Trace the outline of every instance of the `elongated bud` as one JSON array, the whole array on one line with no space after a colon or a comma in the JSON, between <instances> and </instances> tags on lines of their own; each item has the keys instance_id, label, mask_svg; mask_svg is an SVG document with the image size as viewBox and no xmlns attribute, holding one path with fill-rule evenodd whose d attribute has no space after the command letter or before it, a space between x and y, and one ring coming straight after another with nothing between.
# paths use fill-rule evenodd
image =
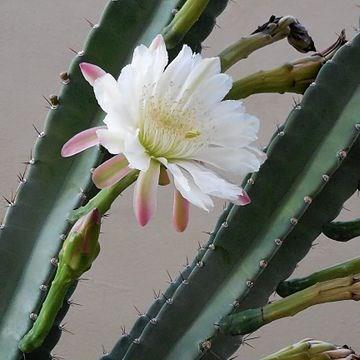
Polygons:
<instances>
[{"instance_id":1,"label":"elongated bud","mask_svg":"<svg viewBox=\"0 0 360 360\"><path fill-rule=\"evenodd\" d=\"M286 360L291 358L301 360L327 360L331 359L346 360L354 360L359 358L352 349L347 346L337 346L330 343L311 339L305 339L295 344L281 350L260 360Z\"/></svg>"},{"instance_id":2,"label":"elongated bud","mask_svg":"<svg viewBox=\"0 0 360 360\"><path fill-rule=\"evenodd\" d=\"M79 276L83 273L88 270L100 251L100 246L98 240L100 232L101 218L100 212L96 209L94 209L85 215L76 222L71 230L64 243L61 251L59 255L59 266L68 266L73 271L75 275Z\"/></svg>"}]
</instances>

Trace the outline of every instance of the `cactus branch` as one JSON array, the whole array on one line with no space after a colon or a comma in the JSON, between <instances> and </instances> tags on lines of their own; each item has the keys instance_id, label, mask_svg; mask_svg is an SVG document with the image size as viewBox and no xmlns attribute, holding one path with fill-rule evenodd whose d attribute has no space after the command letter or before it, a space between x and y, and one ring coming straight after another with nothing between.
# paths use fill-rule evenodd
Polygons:
<instances>
[{"instance_id":1,"label":"cactus branch","mask_svg":"<svg viewBox=\"0 0 360 360\"><path fill-rule=\"evenodd\" d=\"M72 211L68 219L70 222L74 222L96 207L103 216L110 208L115 199L129 186L136 181L139 172L137 170L133 170L121 180L117 183L109 187L102 190L96 195L85 205L79 208Z\"/></svg>"},{"instance_id":2,"label":"cactus branch","mask_svg":"<svg viewBox=\"0 0 360 360\"><path fill-rule=\"evenodd\" d=\"M163 33L166 44L169 49L174 48L184 37L191 28L197 21L203 12L206 8L210 0L187 0L185 3L177 13L169 25L164 29Z\"/></svg>"},{"instance_id":3,"label":"cactus branch","mask_svg":"<svg viewBox=\"0 0 360 360\"><path fill-rule=\"evenodd\" d=\"M277 292L281 297L285 297L309 287L316 284L316 283L357 274L360 273L360 258L356 258L346 262L338 264L328 268L321 270L303 278L298 278L286 281L281 282L277 288Z\"/></svg>"},{"instance_id":4,"label":"cactus branch","mask_svg":"<svg viewBox=\"0 0 360 360\"><path fill-rule=\"evenodd\" d=\"M306 289L293 294L286 298L268 304L261 308L247 310L226 316L219 324L219 330L225 334L234 335L243 335L254 331L265 325L282 318L292 316L314 305L345 300L360 300L360 282L354 275L349 277L339 278L316 284Z\"/></svg>"},{"instance_id":5,"label":"cactus branch","mask_svg":"<svg viewBox=\"0 0 360 360\"><path fill-rule=\"evenodd\" d=\"M257 72L235 82L232 89L228 95L228 99L242 99L257 93L282 93L289 92L303 94L309 86L315 79L319 71L324 64L333 57L336 52L345 42L345 34L343 31L336 42L323 52L317 53L311 56L296 60L285 64L279 67L270 70Z\"/></svg>"},{"instance_id":6,"label":"cactus branch","mask_svg":"<svg viewBox=\"0 0 360 360\"><path fill-rule=\"evenodd\" d=\"M360 218L351 221L343 222L331 222L324 225L323 229L323 233L328 237L334 240L341 242L346 242L356 237L360 236Z\"/></svg>"},{"instance_id":7,"label":"cactus branch","mask_svg":"<svg viewBox=\"0 0 360 360\"><path fill-rule=\"evenodd\" d=\"M289 43L295 30L294 27L295 24L299 24L296 18L292 16L279 17L271 16L268 22L267 22L261 26L254 32L251 35L242 37L240 40L231 45L221 52L220 57L221 61L222 71L225 71L237 62L248 57L250 54L259 49L288 37ZM310 39L311 46L306 48L305 52L316 50L310 37L308 34L306 40Z\"/></svg>"},{"instance_id":8,"label":"cactus branch","mask_svg":"<svg viewBox=\"0 0 360 360\"><path fill-rule=\"evenodd\" d=\"M99 253L100 247L98 240L100 231L101 216L97 209L93 209L89 214L82 218L74 225L64 243L60 252L58 266L56 274L46 298L42 306L39 316L34 315L35 321L34 325L30 331L23 337L19 344L20 350L25 353L31 352L41 346L52 327L56 317L63 304L64 300L71 285L85 272L89 269Z\"/></svg>"},{"instance_id":9,"label":"cactus branch","mask_svg":"<svg viewBox=\"0 0 360 360\"><path fill-rule=\"evenodd\" d=\"M295 360L318 360L341 359L346 360L359 359L359 358L352 349L346 346L339 347L330 343L311 339L305 339L297 343L289 346L277 352L267 356L260 360L286 360L290 359Z\"/></svg>"}]
</instances>

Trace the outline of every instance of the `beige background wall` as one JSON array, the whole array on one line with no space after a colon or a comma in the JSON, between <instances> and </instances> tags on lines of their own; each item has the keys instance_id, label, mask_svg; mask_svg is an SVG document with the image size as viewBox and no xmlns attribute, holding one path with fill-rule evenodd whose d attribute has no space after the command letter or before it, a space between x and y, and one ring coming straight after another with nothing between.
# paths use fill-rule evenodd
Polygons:
<instances>
[{"instance_id":1,"label":"beige background wall","mask_svg":"<svg viewBox=\"0 0 360 360\"><path fill-rule=\"evenodd\" d=\"M54 353L68 360L96 360L104 347L109 350L119 336L122 323L129 328L137 316L133 305L144 311L152 299L152 289L164 289L167 285L166 269L175 276L187 256L192 257L199 242L206 241L206 236L201 232L210 230L221 210L221 202L210 215L193 208L189 229L180 236L172 230L169 214L171 210L169 189L161 190L159 210L153 222L144 229L138 228L131 210L131 191L127 192L112 209L110 219L105 220L101 255L87 276L91 280L80 283L73 299L84 306L71 309L66 319L67 326L75 335L64 334ZM16 175L22 167L21 162L27 158L36 136L31 127L33 123L41 129L46 112L42 95L57 92L59 88L57 74L66 69L72 57L67 47L80 49L88 29L84 16L96 22L106 0L49 1L39 0L1 0L0 5L0 163L1 169L0 194L10 194L16 187ZM230 3L228 8L218 20L219 26L205 43L209 48L206 55L215 55L227 44L252 31L272 14L297 16L308 28L320 50L326 47L335 39L336 35L344 26L350 38L354 33L360 13L356 0L237 0ZM328 305L309 310L291 320L282 320L255 333L262 337L252 343L255 349L245 347L240 352L240 358L251 360L305 337L317 337L335 342L352 344L360 350L360 305L355 303ZM292 95L259 95L246 101L249 110L258 116L263 124L260 143L264 145L277 124L282 122L292 106ZM356 256L360 251L359 238L344 246L321 237L319 243L299 266L298 274L306 274L314 270ZM261 51L236 67L231 72L235 79L257 70L270 67L301 56L283 42ZM346 206L343 217L350 218L360 215L359 199L354 197Z\"/></svg>"}]
</instances>

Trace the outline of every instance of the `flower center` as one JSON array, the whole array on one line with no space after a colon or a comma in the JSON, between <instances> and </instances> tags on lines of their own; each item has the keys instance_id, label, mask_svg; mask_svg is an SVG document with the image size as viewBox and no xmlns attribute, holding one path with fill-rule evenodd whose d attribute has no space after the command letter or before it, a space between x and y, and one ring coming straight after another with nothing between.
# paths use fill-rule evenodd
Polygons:
<instances>
[{"instance_id":1,"label":"flower center","mask_svg":"<svg viewBox=\"0 0 360 360\"><path fill-rule=\"evenodd\" d=\"M150 156L155 157L163 157L167 159L185 158L194 153L197 149L203 145L203 135L196 120L196 110L182 106L178 103L170 103L163 99L152 97L147 100L140 113L139 140Z\"/></svg>"}]
</instances>

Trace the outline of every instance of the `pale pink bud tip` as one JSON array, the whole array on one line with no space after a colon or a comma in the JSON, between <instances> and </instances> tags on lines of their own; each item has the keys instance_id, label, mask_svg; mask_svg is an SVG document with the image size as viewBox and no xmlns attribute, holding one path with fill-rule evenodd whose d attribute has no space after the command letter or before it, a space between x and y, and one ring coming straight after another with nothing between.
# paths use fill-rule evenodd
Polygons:
<instances>
[{"instance_id":1,"label":"pale pink bud tip","mask_svg":"<svg viewBox=\"0 0 360 360\"><path fill-rule=\"evenodd\" d=\"M89 84L93 86L96 79L97 79L107 73L99 67L95 65L88 63L83 62L79 64L79 66L85 79L89 82Z\"/></svg>"},{"instance_id":2,"label":"pale pink bud tip","mask_svg":"<svg viewBox=\"0 0 360 360\"><path fill-rule=\"evenodd\" d=\"M251 203L251 200L248 194L243 190L243 193L242 194L238 196L240 205L247 205Z\"/></svg>"},{"instance_id":3,"label":"pale pink bud tip","mask_svg":"<svg viewBox=\"0 0 360 360\"><path fill-rule=\"evenodd\" d=\"M85 130L79 133L74 136L63 145L61 152L62 157L69 157L98 144L99 142L96 132L100 129L105 128L101 126L102 127L96 127Z\"/></svg>"}]
</instances>

